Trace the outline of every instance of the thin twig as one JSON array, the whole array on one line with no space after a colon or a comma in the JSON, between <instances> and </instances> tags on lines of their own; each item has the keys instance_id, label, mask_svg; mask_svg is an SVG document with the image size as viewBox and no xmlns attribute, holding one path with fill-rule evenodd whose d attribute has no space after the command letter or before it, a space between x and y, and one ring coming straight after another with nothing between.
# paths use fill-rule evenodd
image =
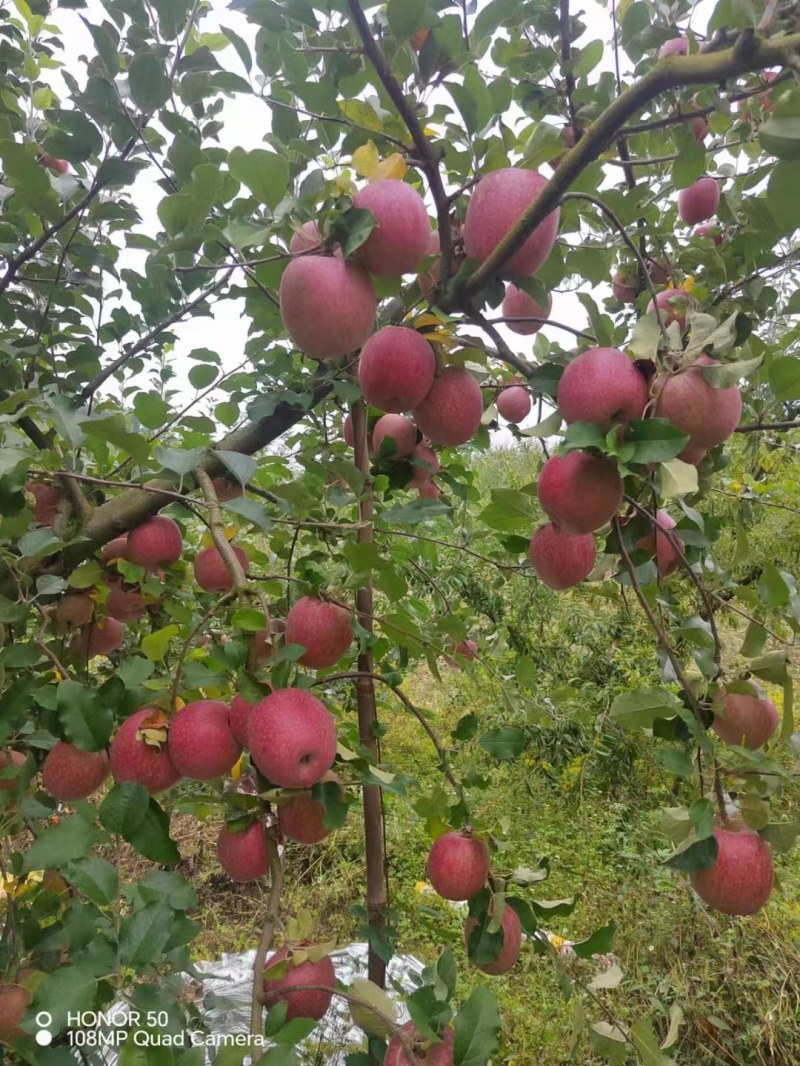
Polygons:
<instances>
[{"instance_id":1,"label":"thin twig","mask_svg":"<svg viewBox=\"0 0 800 1066\"><path fill-rule=\"evenodd\" d=\"M254 1038L263 1036L263 1007L261 998L263 993L263 977L267 955L273 943L275 931L280 915L280 899L283 887L283 867L274 831L270 828L266 830L265 837L268 856L270 879L271 883L266 916L254 961L253 970L254 975L251 1008L250 1033Z\"/></svg>"}]
</instances>

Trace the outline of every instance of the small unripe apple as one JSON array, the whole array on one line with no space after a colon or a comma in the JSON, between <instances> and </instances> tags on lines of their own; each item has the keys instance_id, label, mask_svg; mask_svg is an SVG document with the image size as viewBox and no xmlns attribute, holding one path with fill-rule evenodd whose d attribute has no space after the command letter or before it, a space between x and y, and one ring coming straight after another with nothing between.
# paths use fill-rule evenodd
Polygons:
<instances>
[{"instance_id":1,"label":"small unripe apple","mask_svg":"<svg viewBox=\"0 0 800 1066\"><path fill-rule=\"evenodd\" d=\"M418 1033L412 1020L399 1027L402 1038L396 1033L389 1043L384 1061L384 1066L454 1066L454 1030L448 1026L444 1028L441 1042L434 1042ZM403 1043L413 1049L413 1058L406 1053Z\"/></svg>"},{"instance_id":2,"label":"small unripe apple","mask_svg":"<svg viewBox=\"0 0 800 1066\"><path fill-rule=\"evenodd\" d=\"M495 402L499 414L509 422L516 424L521 423L531 412L531 397L526 387L519 385L510 385L499 390Z\"/></svg>"},{"instance_id":3,"label":"small unripe apple","mask_svg":"<svg viewBox=\"0 0 800 1066\"><path fill-rule=\"evenodd\" d=\"M375 424L372 435L372 447L377 456L380 452L382 442L387 438L394 442L394 450L390 458L401 458L410 456L416 444L417 438L417 428L409 418L400 414L384 414Z\"/></svg>"},{"instance_id":4,"label":"small unripe apple","mask_svg":"<svg viewBox=\"0 0 800 1066\"><path fill-rule=\"evenodd\" d=\"M567 533L584 534L593 532L610 522L619 509L623 496L623 484L616 464L607 458L573 450L565 456L552 455L543 466L537 485L539 501L551 520Z\"/></svg>"},{"instance_id":5,"label":"small unripe apple","mask_svg":"<svg viewBox=\"0 0 800 1066\"><path fill-rule=\"evenodd\" d=\"M486 882L490 867L490 854L486 843L468 833L448 832L436 838L429 852L427 867L428 877L435 891L445 899L456 901L466 901L478 893Z\"/></svg>"},{"instance_id":6,"label":"small unripe apple","mask_svg":"<svg viewBox=\"0 0 800 1066\"><path fill-rule=\"evenodd\" d=\"M715 828L714 833L718 846L718 856L713 865L705 869L692 872L690 878L692 886L703 901L716 910L728 915L749 915L757 913L767 901L772 889L774 874L772 853L767 843L759 834L748 829L720 828Z\"/></svg>"},{"instance_id":7,"label":"small unripe apple","mask_svg":"<svg viewBox=\"0 0 800 1066\"><path fill-rule=\"evenodd\" d=\"M67 173L70 169L68 161L53 156L39 149L38 154L38 161L40 165L57 173L62 175Z\"/></svg>"},{"instance_id":8,"label":"small unripe apple","mask_svg":"<svg viewBox=\"0 0 800 1066\"><path fill-rule=\"evenodd\" d=\"M70 645L70 650L75 657L81 660L87 660L100 655L107 655L119 648L122 643L124 635L122 624L116 619L107 615L104 619L96 620L76 633Z\"/></svg>"},{"instance_id":9,"label":"small unripe apple","mask_svg":"<svg viewBox=\"0 0 800 1066\"><path fill-rule=\"evenodd\" d=\"M59 741L50 751L44 761L42 768L42 779L44 788L58 800L65 802L83 799L95 792L105 780L109 772L108 755L105 750L94 752L84 751L67 742Z\"/></svg>"},{"instance_id":10,"label":"small unripe apple","mask_svg":"<svg viewBox=\"0 0 800 1066\"><path fill-rule=\"evenodd\" d=\"M666 418L690 437L688 448L679 456L686 461L696 461L686 456L690 448L692 455L705 452L728 439L738 426L742 410L741 393L735 385L718 389L704 380L702 373L702 367L719 365L719 361L702 354L691 365L668 377L656 379L654 390L656 401L655 412L658 417Z\"/></svg>"},{"instance_id":11,"label":"small unripe apple","mask_svg":"<svg viewBox=\"0 0 800 1066\"><path fill-rule=\"evenodd\" d=\"M676 37L665 42L661 47L659 51L659 58L663 59L673 55L688 55L689 45L688 39L681 37Z\"/></svg>"},{"instance_id":12,"label":"small unripe apple","mask_svg":"<svg viewBox=\"0 0 800 1066\"><path fill-rule=\"evenodd\" d=\"M720 199L720 185L713 177L703 176L687 188L681 189L678 195L678 212L682 221L689 224L700 223L710 218L716 213Z\"/></svg>"},{"instance_id":13,"label":"small unripe apple","mask_svg":"<svg viewBox=\"0 0 800 1066\"><path fill-rule=\"evenodd\" d=\"M376 226L356 252L357 260L371 272L380 276L398 276L415 271L428 250L430 239L430 223L423 199L411 185L398 179L382 179L368 185L353 196L353 207L370 211L376 219Z\"/></svg>"},{"instance_id":14,"label":"small unripe apple","mask_svg":"<svg viewBox=\"0 0 800 1066\"><path fill-rule=\"evenodd\" d=\"M350 612L339 605L314 597L306 596L296 601L287 615L284 635L285 643L301 645L307 649L299 660L301 665L314 669L319 669L331 666L338 662L351 646L353 638Z\"/></svg>"},{"instance_id":15,"label":"small unripe apple","mask_svg":"<svg viewBox=\"0 0 800 1066\"><path fill-rule=\"evenodd\" d=\"M264 824L260 821L256 821L242 831L235 832L226 826L221 828L217 841L217 854L222 869L234 880L242 883L258 879L266 875L269 868L269 857L266 844Z\"/></svg>"},{"instance_id":16,"label":"small unripe apple","mask_svg":"<svg viewBox=\"0 0 800 1066\"><path fill-rule=\"evenodd\" d=\"M685 290L681 288L664 289L656 294L655 303L659 310L665 329L673 322L677 322L682 332L686 327L686 311L691 302L691 295ZM646 312L654 314L654 301L650 300Z\"/></svg>"},{"instance_id":17,"label":"small unripe apple","mask_svg":"<svg viewBox=\"0 0 800 1066\"><path fill-rule=\"evenodd\" d=\"M593 423L605 430L618 423L625 424L642 417L648 401L648 383L633 361L623 352L616 348L596 347L585 351L567 365L559 382L557 396L558 407L567 425L577 421Z\"/></svg>"},{"instance_id":18,"label":"small unripe apple","mask_svg":"<svg viewBox=\"0 0 800 1066\"><path fill-rule=\"evenodd\" d=\"M177 523L167 516L157 515L150 518L129 532L127 539L126 550L127 559L134 564L150 569L170 567L180 559L183 541L181 531Z\"/></svg>"},{"instance_id":19,"label":"small unripe apple","mask_svg":"<svg viewBox=\"0 0 800 1066\"><path fill-rule=\"evenodd\" d=\"M167 720L162 711L149 707L137 711L121 724L111 743L109 755L111 775L116 782L133 781L139 782L152 794L160 793L172 787L182 776L171 761L165 736Z\"/></svg>"},{"instance_id":20,"label":"small unripe apple","mask_svg":"<svg viewBox=\"0 0 800 1066\"><path fill-rule=\"evenodd\" d=\"M543 175L532 169L512 167L492 171L481 178L474 190L468 204L463 231L466 255L470 258L481 262L486 259L542 191L547 182ZM552 250L557 235L561 211L557 207L540 223L518 251L506 262L501 271L503 278L531 277L544 263Z\"/></svg>"},{"instance_id":21,"label":"small unripe apple","mask_svg":"<svg viewBox=\"0 0 800 1066\"><path fill-rule=\"evenodd\" d=\"M302 790L278 806L278 825L281 832L286 838L302 844L311 845L322 841L332 832L324 826L324 805L313 798L311 790ZM321 782L335 782L339 787L339 792L343 795L339 777L330 771L322 777Z\"/></svg>"},{"instance_id":22,"label":"small unripe apple","mask_svg":"<svg viewBox=\"0 0 800 1066\"><path fill-rule=\"evenodd\" d=\"M663 529L672 530L676 528L676 522L666 511L659 509L656 513L656 520L658 524L657 528L640 538L634 547L655 553L658 573L662 577L668 576L676 570L685 551L683 544L679 536L675 534L676 546Z\"/></svg>"},{"instance_id":23,"label":"small unripe apple","mask_svg":"<svg viewBox=\"0 0 800 1066\"><path fill-rule=\"evenodd\" d=\"M501 924L503 935L503 942L501 950L497 958L490 963L472 963L479 969L488 975L497 976L510 971L515 966L520 954L522 942L522 930L519 918L514 908L506 904L503 909ZM464 934L464 942L466 948L471 933L477 923L475 918L469 917L465 923Z\"/></svg>"},{"instance_id":24,"label":"small unripe apple","mask_svg":"<svg viewBox=\"0 0 800 1066\"><path fill-rule=\"evenodd\" d=\"M60 633L70 632L89 623L94 611L94 600L85 592L67 592L60 599L55 609L53 618L56 631Z\"/></svg>"},{"instance_id":25,"label":"small unripe apple","mask_svg":"<svg viewBox=\"0 0 800 1066\"><path fill-rule=\"evenodd\" d=\"M549 317L552 306L552 296L548 294L547 305L543 307L535 299L522 289L509 282L507 286L502 306L502 317L506 319L523 318L539 319L536 321L522 321L516 322L510 321L506 323L510 330L520 335L529 336L538 333Z\"/></svg>"},{"instance_id":26,"label":"small unripe apple","mask_svg":"<svg viewBox=\"0 0 800 1066\"><path fill-rule=\"evenodd\" d=\"M360 355L358 373L359 383L366 399L379 410L392 413L401 413L419 404L431 389L436 368L436 360L431 346L420 333L407 327L387 326L377 331L367 342Z\"/></svg>"},{"instance_id":27,"label":"small unripe apple","mask_svg":"<svg viewBox=\"0 0 800 1066\"><path fill-rule=\"evenodd\" d=\"M27 482L24 489L34 497L33 516L36 523L46 526L52 526L55 520L61 497L60 493L55 487L37 482Z\"/></svg>"},{"instance_id":28,"label":"small unripe apple","mask_svg":"<svg viewBox=\"0 0 800 1066\"><path fill-rule=\"evenodd\" d=\"M285 1018L287 1022L297 1018L309 1018L318 1021L325 1015L331 1003L336 984L335 970L331 958L327 956L317 962L305 961L297 965L289 965L283 977L269 979L269 968L286 959L289 953L287 948L283 947L270 956L265 965L263 989L263 1001L269 1010L279 1002L285 1002L287 1006ZM323 990L302 988L292 991L293 986L305 986L309 985L324 986Z\"/></svg>"},{"instance_id":29,"label":"small unripe apple","mask_svg":"<svg viewBox=\"0 0 800 1066\"><path fill-rule=\"evenodd\" d=\"M779 726L779 716L776 706L763 689L754 682L749 681L755 690L753 694L727 692L724 688L719 691L714 701L714 718L711 728L725 744L743 746L753 750L762 747L773 735Z\"/></svg>"},{"instance_id":30,"label":"small unripe apple","mask_svg":"<svg viewBox=\"0 0 800 1066\"><path fill-rule=\"evenodd\" d=\"M225 703L215 700L198 700L185 705L171 718L168 739L168 750L170 758L177 771L184 776L196 780L209 780L223 775L232 769L242 753L242 748L231 731L228 708Z\"/></svg>"},{"instance_id":31,"label":"small unripe apple","mask_svg":"<svg viewBox=\"0 0 800 1066\"><path fill-rule=\"evenodd\" d=\"M229 591L234 587L233 578L222 556L216 547L211 546L202 550L195 556L193 567L195 579L200 587L206 591L221 593ZM235 545L231 545L234 554L241 566L245 574L249 571L250 565L248 557L242 548Z\"/></svg>"},{"instance_id":32,"label":"small unripe apple","mask_svg":"<svg viewBox=\"0 0 800 1066\"><path fill-rule=\"evenodd\" d=\"M468 442L479 429L483 412L483 400L480 386L468 370L454 366L446 366L435 380L425 398L413 408L412 414L417 427L432 443L442 446L456 446Z\"/></svg>"},{"instance_id":33,"label":"small unripe apple","mask_svg":"<svg viewBox=\"0 0 800 1066\"><path fill-rule=\"evenodd\" d=\"M410 486L419 487L427 483L439 470L441 465L438 456L427 443L423 442L416 445L409 457L414 469Z\"/></svg>"},{"instance_id":34,"label":"small unripe apple","mask_svg":"<svg viewBox=\"0 0 800 1066\"><path fill-rule=\"evenodd\" d=\"M306 356L319 361L336 360L361 348L372 332L377 305L374 289L367 274L357 265L338 257L306 255L292 260L282 275L279 293L281 314L291 339Z\"/></svg>"},{"instance_id":35,"label":"small unripe apple","mask_svg":"<svg viewBox=\"0 0 800 1066\"><path fill-rule=\"evenodd\" d=\"M549 587L558 591L577 586L593 571L596 560L596 550L593 536L589 534L569 534L552 523L547 523L536 532L531 539L529 547L529 557L539 578Z\"/></svg>"},{"instance_id":36,"label":"small unripe apple","mask_svg":"<svg viewBox=\"0 0 800 1066\"><path fill-rule=\"evenodd\" d=\"M336 755L337 741L335 720L323 703L308 692L300 689L292 688L274 691L251 710L247 727L247 744L254 764L274 785L284 788L311 788L331 768Z\"/></svg>"}]
</instances>

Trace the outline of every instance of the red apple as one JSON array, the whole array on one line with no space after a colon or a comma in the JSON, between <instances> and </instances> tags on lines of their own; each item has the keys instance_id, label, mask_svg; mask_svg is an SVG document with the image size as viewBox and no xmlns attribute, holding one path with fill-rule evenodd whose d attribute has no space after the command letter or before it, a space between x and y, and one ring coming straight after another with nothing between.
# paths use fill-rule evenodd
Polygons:
<instances>
[{"instance_id":1,"label":"red apple","mask_svg":"<svg viewBox=\"0 0 800 1066\"><path fill-rule=\"evenodd\" d=\"M436 365L433 349L421 334L409 328L400 326L387 326L377 331L365 344L360 356L358 372L359 383L367 401L381 411L400 413L414 407L424 399L433 384Z\"/></svg>"},{"instance_id":2,"label":"red apple","mask_svg":"<svg viewBox=\"0 0 800 1066\"><path fill-rule=\"evenodd\" d=\"M194 575L198 585L205 591L219 593L230 591L234 586L233 578L224 560L216 547L209 547L199 551L194 560ZM250 565L249 560L243 549L235 545L231 545L233 552L240 564L245 574L249 571Z\"/></svg>"},{"instance_id":3,"label":"red apple","mask_svg":"<svg viewBox=\"0 0 800 1066\"><path fill-rule=\"evenodd\" d=\"M281 832L286 838L302 844L311 845L320 842L332 832L324 826L324 806L313 798L311 790L301 790L278 806L278 825ZM339 791L343 796L339 776L330 772L323 775L322 782L330 781L339 784Z\"/></svg>"},{"instance_id":4,"label":"red apple","mask_svg":"<svg viewBox=\"0 0 800 1066\"><path fill-rule=\"evenodd\" d=\"M427 443L423 442L416 445L410 456L410 460L414 468L412 479L410 484L415 487L419 487L429 482L435 473L439 471L441 465L438 456Z\"/></svg>"},{"instance_id":5,"label":"red apple","mask_svg":"<svg viewBox=\"0 0 800 1066\"><path fill-rule=\"evenodd\" d=\"M431 478L416 485L419 498L439 499L441 496L441 489Z\"/></svg>"},{"instance_id":6,"label":"red apple","mask_svg":"<svg viewBox=\"0 0 800 1066\"><path fill-rule=\"evenodd\" d=\"M454 645L454 651L470 661L474 661L477 655L478 647L477 642L471 639L458 642Z\"/></svg>"},{"instance_id":7,"label":"red apple","mask_svg":"<svg viewBox=\"0 0 800 1066\"><path fill-rule=\"evenodd\" d=\"M127 549L127 533L109 541L102 546L100 558L102 563L107 565L121 560L126 561L127 557L126 553Z\"/></svg>"},{"instance_id":8,"label":"red apple","mask_svg":"<svg viewBox=\"0 0 800 1066\"><path fill-rule=\"evenodd\" d=\"M63 802L84 799L96 791L105 780L109 772L108 755L105 750L94 752L85 751L67 742L59 741L47 754L42 767L42 779L44 788L57 799Z\"/></svg>"},{"instance_id":9,"label":"red apple","mask_svg":"<svg viewBox=\"0 0 800 1066\"><path fill-rule=\"evenodd\" d=\"M119 648L122 643L124 634L122 624L115 618L108 616L102 619L96 620L76 633L70 645L71 653L80 660L87 660L99 655L107 655Z\"/></svg>"},{"instance_id":10,"label":"red apple","mask_svg":"<svg viewBox=\"0 0 800 1066\"><path fill-rule=\"evenodd\" d=\"M251 710L247 727L248 746L253 762L272 784L284 788L311 788L331 768L336 755L337 741L335 720L323 703L308 692L297 688L291 688L274 691Z\"/></svg>"},{"instance_id":11,"label":"red apple","mask_svg":"<svg viewBox=\"0 0 800 1066\"><path fill-rule=\"evenodd\" d=\"M607 458L573 450L565 456L555 455L549 458L542 468L537 487L539 500L544 510L554 523L568 533L579 534L591 533L610 522L619 509L623 496L623 484L616 464Z\"/></svg>"},{"instance_id":12,"label":"red apple","mask_svg":"<svg viewBox=\"0 0 800 1066\"><path fill-rule=\"evenodd\" d=\"M122 723L112 741L110 749L110 770L115 782L136 781L145 786L151 794L160 793L172 787L182 777L170 759L167 742L167 719L163 712L148 706L136 712Z\"/></svg>"},{"instance_id":13,"label":"red apple","mask_svg":"<svg viewBox=\"0 0 800 1066\"><path fill-rule=\"evenodd\" d=\"M56 631L62 633L70 632L89 623L94 611L94 601L86 592L67 592L60 599L55 609L53 618Z\"/></svg>"},{"instance_id":14,"label":"red apple","mask_svg":"<svg viewBox=\"0 0 800 1066\"><path fill-rule=\"evenodd\" d=\"M32 994L26 987L18 983L0 981L0 1042L8 1043L19 1040L27 1035L19 1028L19 1024L26 1015L32 999Z\"/></svg>"},{"instance_id":15,"label":"red apple","mask_svg":"<svg viewBox=\"0 0 800 1066\"><path fill-rule=\"evenodd\" d=\"M227 704L220 701L204 699L185 704L171 719L168 738L168 751L174 767L181 775L196 780L209 780L223 775L232 769L242 753L242 748L231 731Z\"/></svg>"},{"instance_id":16,"label":"red apple","mask_svg":"<svg viewBox=\"0 0 800 1066\"><path fill-rule=\"evenodd\" d=\"M487 963L474 963L478 968L488 975L497 976L509 972L515 966L520 954L522 942L522 930L519 918L514 908L506 904L503 908L501 923L503 938L502 948L498 956L494 961ZM465 923L464 934L465 948L470 936L477 923L475 918L469 917Z\"/></svg>"},{"instance_id":17,"label":"red apple","mask_svg":"<svg viewBox=\"0 0 800 1066\"><path fill-rule=\"evenodd\" d=\"M485 260L541 192L547 183L543 175L534 170L513 167L493 171L481 178L473 192L467 208L464 226L464 240L467 257L479 261ZM560 208L555 208L536 228L520 248L506 263L500 272L502 276L511 278L532 276L544 263L552 250L557 235L560 217Z\"/></svg>"},{"instance_id":18,"label":"red apple","mask_svg":"<svg viewBox=\"0 0 800 1066\"><path fill-rule=\"evenodd\" d=\"M529 557L539 578L549 587L559 591L576 586L582 582L593 570L596 562L596 550L593 536L589 534L568 534L552 523L547 523L538 530L531 539L529 547Z\"/></svg>"},{"instance_id":19,"label":"red apple","mask_svg":"<svg viewBox=\"0 0 800 1066\"><path fill-rule=\"evenodd\" d=\"M139 587L135 585L126 587L123 583L119 582L112 586L105 603L105 610L107 615L122 622L134 620L146 613L147 607L147 602Z\"/></svg>"},{"instance_id":20,"label":"red apple","mask_svg":"<svg viewBox=\"0 0 800 1066\"><path fill-rule=\"evenodd\" d=\"M338 662L351 646L353 638L350 613L343 607L315 597L306 596L296 601L288 613L284 635L285 643L301 645L307 650L299 660L301 665L314 669L329 667Z\"/></svg>"},{"instance_id":21,"label":"red apple","mask_svg":"<svg viewBox=\"0 0 800 1066\"><path fill-rule=\"evenodd\" d=\"M38 524L46 526L52 526L56 518L57 512L61 497L60 493L55 487L37 482L27 482L24 489L34 496L35 501L33 511L34 521Z\"/></svg>"},{"instance_id":22,"label":"red apple","mask_svg":"<svg viewBox=\"0 0 800 1066\"><path fill-rule=\"evenodd\" d=\"M180 559L183 541L180 528L171 518L157 514L129 532L127 539L126 550L127 559L134 564L150 569L170 567Z\"/></svg>"},{"instance_id":23,"label":"red apple","mask_svg":"<svg viewBox=\"0 0 800 1066\"><path fill-rule=\"evenodd\" d=\"M219 502L223 503L242 497L244 493L242 485L237 481L233 481L224 476L218 476L212 480L212 486Z\"/></svg>"},{"instance_id":24,"label":"red apple","mask_svg":"<svg viewBox=\"0 0 800 1066\"><path fill-rule=\"evenodd\" d=\"M666 328L673 322L677 322L682 332L686 327L686 311L691 304L691 295L685 290L681 288L664 289L656 294L655 303L661 313L661 318ZM654 301L651 300L647 308L647 313L654 313Z\"/></svg>"},{"instance_id":25,"label":"red apple","mask_svg":"<svg viewBox=\"0 0 800 1066\"><path fill-rule=\"evenodd\" d=\"M423 199L412 186L401 180L383 179L368 185L353 196L353 207L370 211L376 219L376 226L356 252L358 261L371 272L381 276L397 276L415 271L421 260L427 253L430 241L430 223Z\"/></svg>"},{"instance_id":26,"label":"red apple","mask_svg":"<svg viewBox=\"0 0 800 1066\"><path fill-rule=\"evenodd\" d=\"M312 220L303 223L299 229L293 233L289 246L290 254L295 255L316 250L322 251L322 237L316 221Z\"/></svg>"},{"instance_id":27,"label":"red apple","mask_svg":"<svg viewBox=\"0 0 800 1066\"><path fill-rule=\"evenodd\" d=\"M698 226L693 230L692 237L698 237L709 238L718 246L722 244L724 239L719 224L713 223Z\"/></svg>"},{"instance_id":28,"label":"red apple","mask_svg":"<svg viewBox=\"0 0 800 1066\"><path fill-rule=\"evenodd\" d=\"M24 767L26 760L26 754L12 749L7 751L0 750L0 770L5 771L12 766L18 768ZM7 776L0 777L0 791L6 791L10 792L15 790L19 782L19 775L12 776Z\"/></svg>"},{"instance_id":29,"label":"red apple","mask_svg":"<svg viewBox=\"0 0 800 1066\"><path fill-rule=\"evenodd\" d=\"M646 551L655 552L658 574L662 577L668 576L676 570L684 553L684 546L679 536L675 534L676 547L670 538L663 530L673 530L676 526L676 522L666 511L659 509L656 513L657 528L636 541L635 547Z\"/></svg>"},{"instance_id":30,"label":"red apple","mask_svg":"<svg viewBox=\"0 0 800 1066\"><path fill-rule=\"evenodd\" d=\"M396 1033L388 1045L383 1066L454 1066L454 1032L449 1026L445 1028L440 1042L434 1042L418 1033L413 1022L409 1021L400 1027L403 1039ZM413 1049L413 1060L405 1051L404 1044Z\"/></svg>"},{"instance_id":31,"label":"red apple","mask_svg":"<svg viewBox=\"0 0 800 1066\"><path fill-rule=\"evenodd\" d=\"M379 454L382 443L387 438L394 442L394 450L390 458L401 458L410 456L416 444L417 438L417 429L413 422L405 416L400 414L384 414L375 424L372 435L372 445L374 453Z\"/></svg>"},{"instance_id":32,"label":"red apple","mask_svg":"<svg viewBox=\"0 0 800 1066\"><path fill-rule=\"evenodd\" d=\"M270 979L269 968L287 959L290 951L284 946L274 953L266 962L264 973L264 984L263 1001L269 1010L279 1002L285 1002L287 1006L285 1021L290 1021L296 1018L309 1018L319 1021L329 1008L336 985L336 978L333 963L328 955L316 963L309 960L296 965L289 964L284 976ZM323 986L331 991L301 988L292 991L294 986Z\"/></svg>"},{"instance_id":33,"label":"red apple","mask_svg":"<svg viewBox=\"0 0 800 1066\"><path fill-rule=\"evenodd\" d=\"M682 221L689 224L700 223L710 218L716 213L720 199L720 185L713 177L703 176L687 188L681 189L678 195L678 212Z\"/></svg>"},{"instance_id":34,"label":"red apple","mask_svg":"<svg viewBox=\"0 0 800 1066\"><path fill-rule=\"evenodd\" d=\"M236 694L231 703L229 709L229 723L232 734L238 743L245 749L247 742L247 725L250 713L255 704L247 701L242 697Z\"/></svg>"},{"instance_id":35,"label":"red apple","mask_svg":"<svg viewBox=\"0 0 800 1066\"><path fill-rule=\"evenodd\" d=\"M689 48L689 43L687 39L683 37L676 37L665 42L661 47L659 51L659 58L663 59L673 55L684 55L688 54Z\"/></svg>"},{"instance_id":36,"label":"red apple","mask_svg":"<svg viewBox=\"0 0 800 1066\"><path fill-rule=\"evenodd\" d=\"M307 255L292 260L282 275L279 293L281 313L290 338L305 355L319 361L336 360L361 348L372 332L377 304L374 290L367 274L357 265L338 257Z\"/></svg>"},{"instance_id":37,"label":"red apple","mask_svg":"<svg viewBox=\"0 0 800 1066\"><path fill-rule=\"evenodd\" d=\"M648 385L644 376L624 352L614 348L597 347L588 349L567 365L559 382L557 396L559 409L567 425L577 421L593 423L606 430L616 423L626 424L642 417L648 401Z\"/></svg>"},{"instance_id":38,"label":"red apple","mask_svg":"<svg viewBox=\"0 0 800 1066\"><path fill-rule=\"evenodd\" d=\"M437 838L429 851L427 867L428 877L435 891L445 899L456 901L466 901L478 893L486 882L490 867L490 854L486 843L466 832L447 832Z\"/></svg>"},{"instance_id":39,"label":"red apple","mask_svg":"<svg viewBox=\"0 0 800 1066\"><path fill-rule=\"evenodd\" d=\"M479 429L483 412L483 400L480 387L474 377L465 369L448 365L434 380L433 384L424 399L414 407L412 414L418 428L432 443L442 446L456 446L468 442Z\"/></svg>"},{"instance_id":40,"label":"red apple","mask_svg":"<svg viewBox=\"0 0 800 1066\"><path fill-rule=\"evenodd\" d=\"M540 330L549 317L552 306L552 297L548 294L546 308L541 305L525 291L510 283L506 286L506 291L502 306L502 317L506 319L523 318L539 319L532 321L507 322L508 328L515 333L526 336L534 335Z\"/></svg>"},{"instance_id":41,"label":"red apple","mask_svg":"<svg viewBox=\"0 0 800 1066\"><path fill-rule=\"evenodd\" d=\"M728 692L723 688L718 692L714 701L714 719L711 727L725 744L743 746L752 749L760 748L772 737L779 725L779 716L776 706L763 689L754 682L749 681L754 690L753 694Z\"/></svg>"},{"instance_id":42,"label":"red apple","mask_svg":"<svg viewBox=\"0 0 800 1066\"><path fill-rule=\"evenodd\" d=\"M226 826L221 827L217 842L217 854L222 869L236 882L248 882L265 876L269 868L269 857L265 840L265 830L262 821L255 821L244 830L235 832Z\"/></svg>"},{"instance_id":43,"label":"red apple","mask_svg":"<svg viewBox=\"0 0 800 1066\"><path fill-rule=\"evenodd\" d=\"M767 843L756 833L748 829L731 828L715 828L714 833L719 849L717 858L713 865L705 869L692 872L690 878L692 886L702 900L714 909L728 915L750 915L759 911L766 903L772 890L774 872L772 853Z\"/></svg>"},{"instance_id":44,"label":"red apple","mask_svg":"<svg viewBox=\"0 0 800 1066\"><path fill-rule=\"evenodd\" d=\"M509 422L517 424L521 422L530 414L531 406L531 397L526 387L519 385L511 385L502 388L498 391L496 399L496 406L499 414Z\"/></svg>"},{"instance_id":45,"label":"red apple","mask_svg":"<svg viewBox=\"0 0 800 1066\"><path fill-rule=\"evenodd\" d=\"M654 386L656 401L655 413L659 417L665 418L690 436L689 444L680 457L686 461L696 461L688 457L708 450L728 439L738 426L742 410L740 390L735 386L716 388L704 380L701 367L719 365L719 361L702 354L691 365L668 377L657 379Z\"/></svg>"}]
</instances>

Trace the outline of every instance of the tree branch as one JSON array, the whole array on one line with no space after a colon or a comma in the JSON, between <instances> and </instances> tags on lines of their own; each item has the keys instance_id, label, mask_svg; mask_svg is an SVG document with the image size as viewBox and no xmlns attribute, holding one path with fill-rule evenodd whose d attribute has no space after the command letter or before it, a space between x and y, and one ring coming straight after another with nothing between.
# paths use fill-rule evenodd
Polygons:
<instances>
[{"instance_id":1,"label":"tree branch","mask_svg":"<svg viewBox=\"0 0 800 1066\"><path fill-rule=\"evenodd\" d=\"M747 56L739 54L733 49L707 55L671 56L659 61L651 71L624 91L585 132L574 148L566 153L557 169L540 194L477 270L467 278L452 285L438 305L444 310L451 310L481 291L490 278L494 277L548 214L558 206L562 196L579 175L600 155L617 134L631 132L622 128L625 121L661 92L686 85L720 83L731 77L783 63L800 52L800 33L758 43Z\"/></svg>"},{"instance_id":2,"label":"tree branch","mask_svg":"<svg viewBox=\"0 0 800 1066\"><path fill-rule=\"evenodd\" d=\"M253 1037L263 1037L263 1008L261 999L263 988L263 976L267 955L272 945L275 931L280 915L280 901L283 885L283 866L279 852L275 835L273 829L266 829L266 839L271 884L266 916L260 940L254 960L253 971L254 975L251 1008L250 1032Z\"/></svg>"},{"instance_id":3,"label":"tree branch","mask_svg":"<svg viewBox=\"0 0 800 1066\"><path fill-rule=\"evenodd\" d=\"M374 38L358 0L346 0L348 8L363 43L365 54L372 64L385 90L397 109L411 136L420 158L436 208L440 245L440 283L445 285L450 276L452 247L449 218L449 206L439 167L439 159L424 131L415 111L406 99L401 87L390 69L382 52Z\"/></svg>"}]
</instances>

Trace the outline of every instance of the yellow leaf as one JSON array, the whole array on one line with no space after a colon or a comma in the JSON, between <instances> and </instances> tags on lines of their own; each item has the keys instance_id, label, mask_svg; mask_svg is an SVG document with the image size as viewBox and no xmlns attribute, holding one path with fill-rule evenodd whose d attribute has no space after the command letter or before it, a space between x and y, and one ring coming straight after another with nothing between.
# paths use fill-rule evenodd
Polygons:
<instances>
[{"instance_id":1,"label":"yellow leaf","mask_svg":"<svg viewBox=\"0 0 800 1066\"><path fill-rule=\"evenodd\" d=\"M337 194L341 196L354 196L356 191L356 187L348 172L342 172L335 180L334 184Z\"/></svg>"},{"instance_id":2,"label":"yellow leaf","mask_svg":"<svg viewBox=\"0 0 800 1066\"><path fill-rule=\"evenodd\" d=\"M407 167L404 159L400 154L395 152L390 155L379 163L370 180L375 181L386 179L391 179L402 180L407 170Z\"/></svg>"},{"instance_id":3,"label":"yellow leaf","mask_svg":"<svg viewBox=\"0 0 800 1066\"><path fill-rule=\"evenodd\" d=\"M687 292L691 294L695 287L695 280L693 276L689 276L684 279L682 284L682 288Z\"/></svg>"},{"instance_id":4,"label":"yellow leaf","mask_svg":"<svg viewBox=\"0 0 800 1066\"><path fill-rule=\"evenodd\" d=\"M352 164L357 174L368 179L372 177L380 163L380 159L377 147L372 140L356 149L352 157Z\"/></svg>"}]
</instances>

